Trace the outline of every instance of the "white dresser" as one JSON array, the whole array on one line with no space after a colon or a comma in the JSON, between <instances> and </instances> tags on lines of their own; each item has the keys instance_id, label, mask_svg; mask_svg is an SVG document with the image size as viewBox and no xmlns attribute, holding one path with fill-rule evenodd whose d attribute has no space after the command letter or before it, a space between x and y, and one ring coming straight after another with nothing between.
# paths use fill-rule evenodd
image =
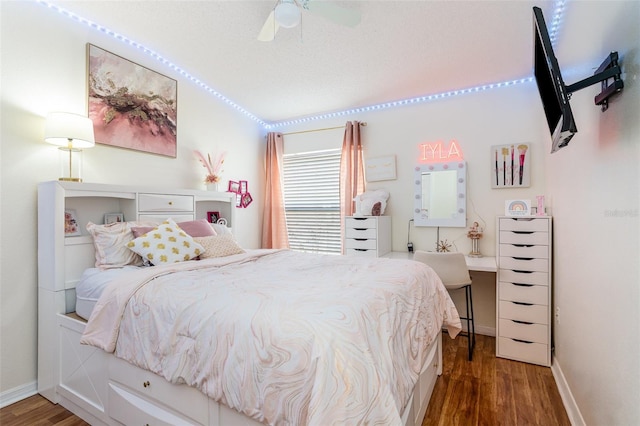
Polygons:
<instances>
[{"instance_id":1,"label":"white dresser","mask_svg":"<svg viewBox=\"0 0 640 426\"><path fill-rule=\"evenodd\" d=\"M350 216L345 218L344 254L349 255L353 255L377 257L383 256L391 251L391 216L370 216L360 217Z\"/></svg>"},{"instance_id":2,"label":"white dresser","mask_svg":"<svg viewBox=\"0 0 640 426\"><path fill-rule=\"evenodd\" d=\"M552 248L552 217L544 216L508 217L497 217L497 253L498 269L497 273L496 356L546 366L551 366L551 340Z\"/></svg>"}]
</instances>

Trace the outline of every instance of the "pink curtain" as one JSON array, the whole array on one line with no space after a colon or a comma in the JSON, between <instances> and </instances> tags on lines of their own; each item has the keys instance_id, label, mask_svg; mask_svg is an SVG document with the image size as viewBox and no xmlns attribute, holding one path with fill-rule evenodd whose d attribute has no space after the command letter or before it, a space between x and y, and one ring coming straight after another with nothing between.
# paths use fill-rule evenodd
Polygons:
<instances>
[{"instance_id":1,"label":"pink curtain","mask_svg":"<svg viewBox=\"0 0 640 426\"><path fill-rule=\"evenodd\" d=\"M267 136L266 158L265 171L266 172L265 201L262 231L262 248L289 248L289 243L285 212L283 185L283 137L281 133L270 132Z\"/></svg>"},{"instance_id":2,"label":"pink curtain","mask_svg":"<svg viewBox=\"0 0 640 426\"><path fill-rule=\"evenodd\" d=\"M342 233L344 234L344 217L353 215L355 202L353 200L355 196L365 191L364 172L360 123L361 122L355 121L346 123L341 155L340 176L340 196L341 224Z\"/></svg>"}]
</instances>

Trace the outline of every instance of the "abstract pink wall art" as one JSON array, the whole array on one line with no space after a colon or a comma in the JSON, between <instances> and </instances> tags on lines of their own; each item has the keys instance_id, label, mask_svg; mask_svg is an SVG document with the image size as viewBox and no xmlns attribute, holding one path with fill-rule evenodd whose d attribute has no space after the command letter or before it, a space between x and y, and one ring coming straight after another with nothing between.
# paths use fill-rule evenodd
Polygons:
<instances>
[{"instance_id":1,"label":"abstract pink wall art","mask_svg":"<svg viewBox=\"0 0 640 426\"><path fill-rule=\"evenodd\" d=\"M97 143L172 157L176 157L177 147L177 81L93 45L87 43L88 75L88 113L94 124L95 139Z\"/></svg>"}]
</instances>

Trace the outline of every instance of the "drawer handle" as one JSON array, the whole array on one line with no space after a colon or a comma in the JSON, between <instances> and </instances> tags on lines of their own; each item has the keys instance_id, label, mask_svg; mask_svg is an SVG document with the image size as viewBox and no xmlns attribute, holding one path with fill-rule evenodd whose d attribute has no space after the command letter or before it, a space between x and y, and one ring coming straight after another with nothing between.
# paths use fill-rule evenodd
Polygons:
<instances>
[{"instance_id":1,"label":"drawer handle","mask_svg":"<svg viewBox=\"0 0 640 426\"><path fill-rule=\"evenodd\" d=\"M512 220L517 221L531 221L535 219L533 218L512 218Z\"/></svg>"},{"instance_id":2,"label":"drawer handle","mask_svg":"<svg viewBox=\"0 0 640 426\"><path fill-rule=\"evenodd\" d=\"M171 201L168 202L169 205L173 205L173 202Z\"/></svg>"},{"instance_id":3,"label":"drawer handle","mask_svg":"<svg viewBox=\"0 0 640 426\"><path fill-rule=\"evenodd\" d=\"M369 250L367 249L361 249L357 248L353 250L360 251L364 251L362 252L367 251Z\"/></svg>"},{"instance_id":4,"label":"drawer handle","mask_svg":"<svg viewBox=\"0 0 640 426\"><path fill-rule=\"evenodd\" d=\"M356 241L366 241L369 239L363 238L355 238Z\"/></svg>"},{"instance_id":5,"label":"drawer handle","mask_svg":"<svg viewBox=\"0 0 640 426\"><path fill-rule=\"evenodd\" d=\"M524 287L531 287L535 286L533 284L517 283L511 283L512 285Z\"/></svg>"},{"instance_id":6,"label":"drawer handle","mask_svg":"<svg viewBox=\"0 0 640 426\"><path fill-rule=\"evenodd\" d=\"M519 257L511 257L516 260L530 261L534 259L535 258Z\"/></svg>"},{"instance_id":7,"label":"drawer handle","mask_svg":"<svg viewBox=\"0 0 640 426\"><path fill-rule=\"evenodd\" d=\"M533 247L533 245L531 244L512 244L513 246L518 247Z\"/></svg>"},{"instance_id":8,"label":"drawer handle","mask_svg":"<svg viewBox=\"0 0 640 426\"><path fill-rule=\"evenodd\" d=\"M520 273L525 273L529 274L534 272L533 271L517 270L512 270L513 272Z\"/></svg>"},{"instance_id":9,"label":"drawer handle","mask_svg":"<svg viewBox=\"0 0 640 426\"><path fill-rule=\"evenodd\" d=\"M531 322L528 322L519 320L510 320L513 322L519 324L527 325L531 325L535 323Z\"/></svg>"},{"instance_id":10,"label":"drawer handle","mask_svg":"<svg viewBox=\"0 0 640 426\"><path fill-rule=\"evenodd\" d=\"M357 218L355 217L351 219L353 219L359 221L363 220L367 220L367 218Z\"/></svg>"},{"instance_id":11,"label":"drawer handle","mask_svg":"<svg viewBox=\"0 0 640 426\"><path fill-rule=\"evenodd\" d=\"M532 234L535 232L533 231L510 231L516 234Z\"/></svg>"},{"instance_id":12,"label":"drawer handle","mask_svg":"<svg viewBox=\"0 0 640 426\"><path fill-rule=\"evenodd\" d=\"M512 301L511 303L523 306L531 306L535 305L533 303L521 302Z\"/></svg>"},{"instance_id":13,"label":"drawer handle","mask_svg":"<svg viewBox=\"0 0 640 426\"><path fill-rule=\"evenodd\" d=\"M360 231L364 231L368 228L354 228L354 230Z\"/></svg>"},{"instance_id":14,"label":"drawer handle","mask_svg":"<svg viewBox=\"0 0 640 426\"><path fill-rule=\"evenodd\" d=\"M150 383L149 381L145 381L144 383L143 381L143 387L148 388L146 387L150 387Z\"/></svg>"},{"instance_id":15,"label":"drawer handle","mask_svg":"<svg viewBox=\"0 0 640 426\"><path fill-rule=\"evenodd\" d=\"M512 338L510 339L512 340L519 343L532 344L533 342L520 339Z\"/></svg>"}]
</instances>

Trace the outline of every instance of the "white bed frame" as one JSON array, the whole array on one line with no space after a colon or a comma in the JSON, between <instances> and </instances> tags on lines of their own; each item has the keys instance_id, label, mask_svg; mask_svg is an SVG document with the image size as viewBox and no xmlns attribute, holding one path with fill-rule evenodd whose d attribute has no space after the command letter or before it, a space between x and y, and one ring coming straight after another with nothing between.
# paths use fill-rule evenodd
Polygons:
<instances>
[{"instance_id":1,"label":"white bed frame","mask_svg":"<svg viewBox=\"0 0 640 426\"><path fill-rule=\"evenodd\" d=\"M86 322L75 314L75 285L84 270L95 265L93 242L85 230L86 222L103 223L104 213L123 212L125 220L164 219L171 216L181 220L206 218L206 211L217 211L228 220L228 226L235 226L235 194L190 190L161 190L136 187L51 181L38 185L38 277L39 292L38 343L38 392L54 403L60 404L92 425L142 424L179 425L259 425L256 421L211 400L198 390L184 385L175 385L152 373L138 368L99 349L79 344ZM403 413L403 424L407 426L421 426L437 376L442 373L441 334L432 346L413 394ZM77 236L64 236L64 209L74 209L83 235Z\"/></svg>"}]
</instances>

